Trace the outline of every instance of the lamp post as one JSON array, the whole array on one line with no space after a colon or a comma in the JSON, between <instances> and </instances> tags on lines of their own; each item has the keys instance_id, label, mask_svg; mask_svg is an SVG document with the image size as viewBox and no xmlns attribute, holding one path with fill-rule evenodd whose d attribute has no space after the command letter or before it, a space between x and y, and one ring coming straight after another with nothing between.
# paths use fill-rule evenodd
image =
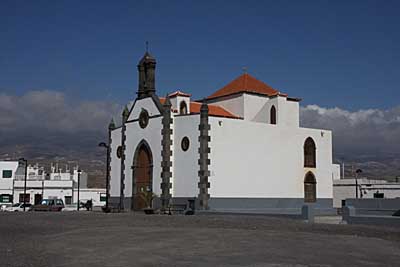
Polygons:
<instances>
[{"instance_id":1,"label":"lamp post","mask_svg":"<svg viewBox=\"0 0 400 267\"><path fill-rule=\"evenodd\" d=\"M79 200L80 195L79 197L80 191L80 179L81 171L82 170L78 169L78 184L77 199L77 209L79 212L80 208L80 198Z\"/></svg>"},{"instance_id":2,"label":"lamp post","mask_svg":"<svg viewBox=\"0 0 400 267\"><path fill-rule=\"evenodd\" d=\"M356 199L358 199L358 175L363 172L362 171L361 169L357 169L355 173L355 179L356 189L355 187L356 193Z\"/></svg>"},{"instance_id":3,"label":"lamp post","mask_svg":"<svg viewBox=\"0 0 400 267\"><path fill-rule=\"evenodd\" d=\"M24 212L26 209L26 195L27 179L27 171L28 163L26 159L25 158L21 158L20 157L19 162L24 162L25 167L24 182L24 189L23 208Z\"/></svg>"},{"instance_id":4,"label":"lamp post","mask_svg":"<svg viewBox=\"0 0 400 267\"><path fill-rule=\"evenodd\" d=\"M106 142L101 142L100 144L99 142L99 147L103 147L106 148L106 154L107 152L106 159L106 203L105 208L107 212L108 210L109 190L109 178L110 172L109 174L110 156L110 146L105 143Z\"/></svg>"}]
</instances>

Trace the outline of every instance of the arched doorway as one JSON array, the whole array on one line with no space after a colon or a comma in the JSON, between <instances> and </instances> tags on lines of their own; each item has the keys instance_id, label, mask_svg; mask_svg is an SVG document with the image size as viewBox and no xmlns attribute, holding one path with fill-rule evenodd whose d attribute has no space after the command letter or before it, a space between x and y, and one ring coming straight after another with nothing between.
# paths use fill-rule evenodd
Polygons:
<instances>
[{"instance_id":1,"label":"arched doorway","mask_svg":"<svg viewBox=\"0 0 400 267\"><path fill-rule=\"evenodd\" d=\"M151 206L152 186L152 171L153 173L152 154L150 148L148 144L145 140L142 140L137 147L135 151L133 165L133 172L132 207L130 207L134 210L140 210L145 208Z\"/></svg>"},{"instance_id":2,"label":"arched doorway","mask_svg":"<svg viewBox=\"0 0 400 267\"><path fill-rule=\"evenodd\" d=\"M316 202L317 197L316 196L316 179L313 173L311 171L307 173L304 179L304 202L308 202L311 203Z\"/></svg>"}]
</instances>

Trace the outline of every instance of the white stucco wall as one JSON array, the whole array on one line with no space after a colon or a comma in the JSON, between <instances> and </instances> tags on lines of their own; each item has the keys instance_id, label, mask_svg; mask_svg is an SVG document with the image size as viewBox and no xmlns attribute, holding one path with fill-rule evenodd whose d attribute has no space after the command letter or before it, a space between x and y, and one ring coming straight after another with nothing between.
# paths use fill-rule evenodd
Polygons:
<instances>
[{"instance_id":1,"label":"white stucco wall","mask_svg":"<svg viewBox=\"0 0 400 267\"><path fill-rule=\"evenodd\" d=\"M187 108L187 112L189 115L190 111L190 97L178 96L176 96L170 99L172 107L172 109L177 111L178 115L180 111L180 105L183 100L186 104Z\"/></svg>"},{"instance_id":2,"label":"white stucco wall","mask_svg":"<svg viewBox=\"0 0 400 267\"><path fill-rule=\"evenodd\" d=\"M132 173L133 160L135 151L140 141L144 139L150 147L153 159L153 192L158 195L161 193L160 183L161 183L161 159L162 144L161 146L162 137L161 133L162 127L162 117L157 117L155 118L151 118L146 128L142 129L139 125L138 121L129 123L126 124L126 141L125 143L126 147L125 156L126 154L125 163L125 189L124 193L125 197L132 197L132 192L133 184L132 177L133 171ZM149 107L145 106L143 107L147 109Z\"/></svg>"},{"instance_id":3,"label":"white stucco wall","mask_svg":"<svg viewBox=\"0 0 400 267\"><path fill-rule=\"evenodd\" d=\"M211 164L209 168L211 175L209 179L211 186L209 193L213 197L278 198L304 198L304 177L308 171L312 171L317 181L317 198L332 198L332 180L340 176L337 165L332 164L332 132L325 130L298 128L299 104L280 96L271 98L244 94L244 95L214 103L222 106L237 115L246 117L242 120L214 117L209 118L211 129L210 156ZM125 197L132 197L132 169L134 154L139 142L144 139L150 146L153 159L153 192L160 196L162 148L162 118L151 98L137 100L126 126ZM198 137L199 133L198 127L200 120L200 115L190 115L186 116L174 116L172 127L173 133L171 137L173 141L172 152L172 187L171 192L173 197L194 197L198 195L199 145ZM110 195L115 197L119 196L120 168L120 161L115 154L121 141L121 128L112 131L111 180ZM312 137L316 144L317 162L317 168L304 168L303 149L304 143L307 137ZM150 116L156 116L149 120L148 126L144 129L140 127L137 120L143 108L148 110ZM273 104L277 110L277 125L271 125L269 111ZM190 141L189 151L184 152L181 148L181 141L184 136L188 137Z\"/></svg>"},{"instance_id":4,"label":"white stucco wall","mask_svg":"<svg viewBox=\"0 0 400 267\"><path fill-rule=\"evenodd\" d=\"M244 110L244 119L250 121L266 123L270 123L270 110L272 105L275 104L275 105L277 109L277 106L274 100L275 99L269 99L268 97L256 96L248 94L244 94L244 105L245 103Z\"/></svg>"},{"instance_id":5,"label":"white stucco wall","mask_svg":"<svg viewBox=\"0 0 400 267\"><path fill-rule=\"evenodd\" d=\"M276 108L277 124L295 127L299 127L299 102L295 101L288 101L286 97L282 96L270 97L244 93L241 95L236 97L211 103L223 107L234 114L241 117L245 120L249 121L265 123L271 123L270 118L270 111L273 105Z\"/></svg>"},{"instance_id":6,"label":"white stucco wall","mask_svg":"<svg viewBox=\"0 0 400 267\"><path fill-rule=\"evenodd\" d=\"M242 94L243 95L239 95L232 98L228 98L223 100L213 101L211 101L210 104L217 105L218 105L224 108L234 114L238 116L243 118L245 114L244 107L244 95Z\"/></svg>"},{"instance_id":7,"label":"white stucco wall","mask_svg":"<svg viewBox=\"0 0 400 267\"><path fill-rule=\"evenodd\" d=\"M198 127L200 120L200 115L192 115L188 116L178 116L174 118L174 122L173 157L173 165L172 195L175 197L195 197L198 193L198 173L199 167L198 163L199 155L198 151L199 147L199 143L198 138L199 134ZM189 139L190 143L188 151L183 151L181 147L181 141L186 135Z\"/></svg>"},{"instance_id":8,"label":"white stucco wall","mask_svg":"<svg viewBox=\"0 0 400 267\"><path fill-rule=\"evenodd\" d=\"M210 117L211 131L211 162L210 169L212 175L209 180L211 184L210 193L211 197L251 197L304 198L304 178L309 169L313 172L317 180L317 198L332 198L332 178L333 172L332 161L331 132L318 130L280 126L252 122ZM303 147L305 139L310 136L314 139L317 149L317 169L304 168L303 153Z\"/></svg>"},{"instance_id":9,"label":"white stucco wall","mask_svg":"<svg viewBox=\"0 0 400 267\"><path fill-rule=\"evenodd\" d=\"M138 119L141 111L142 111L142 108L145 108L147 111L150 117L153 116L160 115L160 113L157 107L154 103L152 99L153 98L148 97L146 98L137 100L134 104L133 108L128 118L128 121Z\"/></svg>"},{"instance_id":10,"label":"white stucco wall","mask_svg":"<svg viewBox=\"0 0 400 267\"><path fill-rule=\"evenodd\" d=\"M153 192L159 195L161 192L160 186L161 180L161 155L162 147L161 143L162 137L161 133L162 127L162 119L156 105L151 98L145 98L136 101L128 120L126 124L126 139L125 144L126 148L125 153L125 183L124 196L127 197L131 197L133 187L132 174L133 174L132 170L134 154L137 147L141 140L145 140L150 147L153 160ZM121 127L112 132L112 141L111 146L112 150L111 157L111 163L110 196L117 197L120 195L120 188L121 160L116 156L117 148L121 143ZM146 128L142 129L139 125L138 119L142 109L146 109L150 116L156 116L149 119L149 122Z\"/></svg>"}]
</instances>

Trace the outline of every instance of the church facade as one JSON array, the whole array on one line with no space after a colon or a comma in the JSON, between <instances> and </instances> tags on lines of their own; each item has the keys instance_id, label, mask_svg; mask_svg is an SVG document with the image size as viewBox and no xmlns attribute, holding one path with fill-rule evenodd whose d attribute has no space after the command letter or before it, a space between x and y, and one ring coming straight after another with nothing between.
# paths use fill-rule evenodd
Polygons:
<instances>
[{"instance_id":1,"label":"church facade","mask_svg":"<svg viewBox=\"0 0 400 267\"><path fill-rule=\"evenodd\" d=\"M176 91L164 97L157 96L155 82L156 59L147 52L138 64L139 82L136 99L130 108L125 108L122 117L122 125L116 127L113 122L109 126L110 167L109 204L114 207L126 210L139 210L146 207L143 197L143 193L153 193L157 196L152 203L153 207L166 209L170 205L184 203L189 199L194 199L198 209L224 211L244 210L253 211L271 208L298 208L305 202L310 202L327 207L332 207L333 179L338 179L340 174L339 166L332 163L332 133L327 130L302 128L299 124L299 99L290 97L245 73L201 101L194 101L187 92Z\"/></svg>"}]
</instances>

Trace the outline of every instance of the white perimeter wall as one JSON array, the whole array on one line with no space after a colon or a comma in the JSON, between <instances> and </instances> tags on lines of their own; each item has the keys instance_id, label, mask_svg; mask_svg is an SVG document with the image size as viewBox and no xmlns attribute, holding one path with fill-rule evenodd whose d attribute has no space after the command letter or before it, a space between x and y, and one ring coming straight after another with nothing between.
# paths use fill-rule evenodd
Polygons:
<instances>
[{"instance_id":1,"label":"white perimeter wall","mask_svg":"<svg viewBox=\"0 0 400 267\"><path fill-rule=\"evenodd\" d=\"M100 198L102 194L105 198L106 193L106 189L102 188L87 188L83 189L80 189L79 196L80 202L86 203L87 200L92 200L93 206L101 206L105 205L105 201L100 201ZM78 193L76 188L73 193L73 203L77 203L77 195Z\"/></svg>"},{"instance_id":2,"label":"white perimeter wall","mask_svg":"<svg viewBox=\"0 0 400 267\"><path fill-rule=\"evenodd\" d=\"M332 198L332 180L334 173L332 162L332 140L330 131L299 128L281 126L237 120L210 117L211 133L211 163L210 167L211 175L209 180L211 185L210 192L211 197L257 197L304 198L304 178L309 169L313 172L317 180L317 198ZM303 153L303 147L305 139L310 136L314 139L317 149L317 169L304 168ZM220 126L218 121L222 122Z\"/></svg>"},{"instance_id":3,"label":"white perimeter wall","mask_svg":"<svg viewBox=\"0 0 400 267\"><path fill-rule=\"evenodd\" d=\"M380 193L384 193L384 198L400 198L400 183L391 183L384 180L376 180L362 179L358 179L358 197L361 197L360 190L360 186L363 193L362 198L366 198L369 199L374 198L374 193L378 192ZM333 194L334 199L333 204L336 209L342 207L342 200L349 199L356 199L356 186L355 179L342 179L338 180L334 179Z\"/></svg>"}]
</instances>

